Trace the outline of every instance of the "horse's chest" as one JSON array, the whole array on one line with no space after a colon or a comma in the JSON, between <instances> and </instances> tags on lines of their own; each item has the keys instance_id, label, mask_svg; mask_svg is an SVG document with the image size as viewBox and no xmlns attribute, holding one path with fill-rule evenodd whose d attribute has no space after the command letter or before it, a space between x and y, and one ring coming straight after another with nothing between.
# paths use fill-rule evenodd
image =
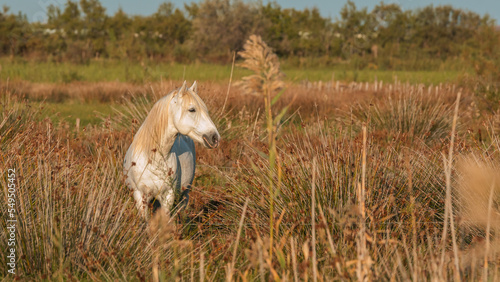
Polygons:
<instances>
[{"instance_id":1,"label":"horse's chest","mask_svg":"<svg viewBox=\"0 0 500 282\"><path fill-rule=\"evenodd\" d=\"M179 135L173 145L170 152L169 158L171 158L169 162L175 163L176 168L175 172L178 186L177 189L181 186L187 187L191 184L194 178L195 170L195 149L193 141L188 137L183 135Z\"/></svg>"},{"instance_id":2,"label":"horse's chest","mask_svg":"<svg viewBox=\"0 0 500 282\"><path fill-rule=\"evenodd\" d=\"M159 154L154 157L152 161L144 157L138 158L135 166L132 166L130 176L134 182L137 189L146 194L153 195L158 195L164 193L169 193L175 189L179 189L182 187L186 187L190 186L194 178L195 170L195 158L194 143L187 137L182 137L176 139L169 153L163 156Z\"/></svg>"},{"instance_id":3,"label":"horse's chest","mask_svg":"<svg viewBox=\"0 0 500 282\"><path fill-rule=\"evenodd\" d=\"M178 189L182 187L186 187L191 184L194 177L195 169L194 155L188 152L179 155L175 153L171 153L165 161L160 161L155 164L151 164L144 172L141 182L149 189L153 190L152 193L156 194L165 190Z\"/></svg>"}]
</instances>

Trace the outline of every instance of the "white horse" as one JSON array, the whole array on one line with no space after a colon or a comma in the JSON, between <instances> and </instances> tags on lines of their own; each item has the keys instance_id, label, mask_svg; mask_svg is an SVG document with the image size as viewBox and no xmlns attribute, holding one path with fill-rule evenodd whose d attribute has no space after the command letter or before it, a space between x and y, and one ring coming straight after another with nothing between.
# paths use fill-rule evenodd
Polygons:
<instances>
[{"instance_id":1,"label":"white horse","mask_svg":"<svg viewBox=\"0 0 500 282\"><path fill-rule=\"evenodd\" d=\"M187 203L188 197L195 171L195 148L193 140L198 142L211 149L217 148L220 142L220 136L208 113L207 107L197 94L197 85L196 80L191 87L187 89L185 81L180 89L171 92L156 102L136 134L126 154L124 162L124 170L127 186L133 190L133 195L139 212L143 217L147 218L146 207L154 197L160 203L162 210L168 213L173 205L176 193L182 192L183 198L183 205Z\"/></svg>"}]
</instances>

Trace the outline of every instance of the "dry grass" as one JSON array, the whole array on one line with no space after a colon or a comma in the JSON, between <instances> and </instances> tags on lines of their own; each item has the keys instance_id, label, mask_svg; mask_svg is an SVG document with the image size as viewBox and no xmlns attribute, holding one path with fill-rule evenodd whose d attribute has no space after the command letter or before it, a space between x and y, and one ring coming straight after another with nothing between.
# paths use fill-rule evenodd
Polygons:
<instances>
[{"instance_id":1,"label":"dry grass","mask_svg":"<svg viewBox=\"0 0 500 282\"><path fill-rule=\"evenodd\" d=\"M238 88L231 88L224 113L219 107L226 99L227 84L201 83L198 90L222 136L221 147L215 151L197 147L198 169L188 209L173 220L158 218L146 223L136 213L130 193L123 184L122 169L123 156L135 132L156 99L181 84L175 80L136 88L126 84L109 84L108 96L128 110L79 131L65 123L52 123L41 116L40 110L19 98L12 91L32 98L43 97L54 88L73 89L66 99L94 99L92 84L53 85L35 94L36 84L11 85L2 91L0 124L1 172L14 166L18 171L18 242L22 242L18 249L17 277L24 280L151 280L155 277L166 280L279 280L315 279L320 281L369 279L376 280L453 280L457 271L464 280L498 280L498 230L497 191L499 186L500 141L495 130L486 131L481 123L497 118L481 113L477 118L473 96L464 89L453 153L461 162L451 164L451 182L459 265L456 271L451 238L441 241L444 224L446 185L441 153L448 153L451 130L446 134L456 93L453 85L423 88L422 100L408 100L423 86L400 84L354 84L336 87L336 81L329 86L291 85L274 106L278 110L297 97L287 114L281 119L277 141L277 158L281 163L270 172L264 103L261 98L241 94ZM430 111L448 122L446 127L430 127L418 132L419 124L429 124ZM387 120L397 112L413 114L400 116L402 120L409 119L408 126L399 128ZM388 138L388 132L397 133L404 130L413 133L412 138ZM6 256L0 257L0 272L7 281L15 277L6 275ZM270 214L270 181L275 189L274 211ZM6 231L0 233L0 250L6 250ZM387 122L374 123L375 117L373 106ZM1 177L2 197L6 198L6 177ZM440 135L432 142L425 141L427 132ZM273 240L269 236L271 215L274 229ZM364 121L367 127L366 142L361 129ZM389 95L402 98L389 103L387 99ZM424 104L435 99L440 96L440 104ZM0 205L0 214L6 215L6 205ZM429 105L429 111L424 111L421 105Z\"/></svg>"},{"instance_id":2,"label":"dry grass","mask_svg":"<svg viewBox=\"0 0 500 282\"><path fill-rule=\"evenodd\" d=\"M490 194L493 193L493 203L497 208L500 194L500 164L491 159L486 156L471 154L473 155L463 156L458 164L460 180L458 181L457 192L457 198L459 202L460 212L464 224L485 228L489 223L494 231L500 227L500 216L499 211L489 212L488 203L490 198Z\"/></svg>"}]
</instances>

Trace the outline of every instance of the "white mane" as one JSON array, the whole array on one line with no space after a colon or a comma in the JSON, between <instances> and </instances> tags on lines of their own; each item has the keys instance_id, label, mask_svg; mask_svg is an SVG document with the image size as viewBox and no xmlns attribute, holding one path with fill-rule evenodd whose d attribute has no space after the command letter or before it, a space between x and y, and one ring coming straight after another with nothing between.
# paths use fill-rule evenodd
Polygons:
<instances>
[{"instance_id":1,"label":"white mane","mask_svg":"<svg viewBox=\"0 0 500 282\"><path fill-rule=\"evenodd\" d=\"M159 100L155 103L141 126L135 136L131 145L134 155L144 153L149 156L150 156L161 149L167 149L159 147L163 144L168 144L173 143L175 136L173 136L172 140L163 140L168 125L169 111L169 107L172 99L178 94L178 90L174 90ZM186 109L190 104L194 104L198 106L200 110L196 116L199 117L202 111L208 113L207 107L200 97L194 92L194 91L187 89L183 92L181 108Z\"/></svg>"}]
</instances>

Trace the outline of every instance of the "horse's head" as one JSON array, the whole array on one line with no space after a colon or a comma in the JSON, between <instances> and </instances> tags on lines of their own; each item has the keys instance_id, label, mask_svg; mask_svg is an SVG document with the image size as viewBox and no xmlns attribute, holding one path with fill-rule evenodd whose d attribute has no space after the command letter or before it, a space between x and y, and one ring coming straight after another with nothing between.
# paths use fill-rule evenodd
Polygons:
<instances>
[{"instance_id":1,"label":"horse's head","mask_svg":"<svg viewBox=\"0 0 500 282\"><path fill-rule=\"evenodd\" d=\"M186 82L184 82L183 86L174 93L171 101L170 108L172 120L175 127L179 133L185 135L211 149L217 148L220 142L220 136L216 128L209 115L206 105L197 94L197 85L196 80L191 87L187 89Z\"/></svg>"}]
</instances>

